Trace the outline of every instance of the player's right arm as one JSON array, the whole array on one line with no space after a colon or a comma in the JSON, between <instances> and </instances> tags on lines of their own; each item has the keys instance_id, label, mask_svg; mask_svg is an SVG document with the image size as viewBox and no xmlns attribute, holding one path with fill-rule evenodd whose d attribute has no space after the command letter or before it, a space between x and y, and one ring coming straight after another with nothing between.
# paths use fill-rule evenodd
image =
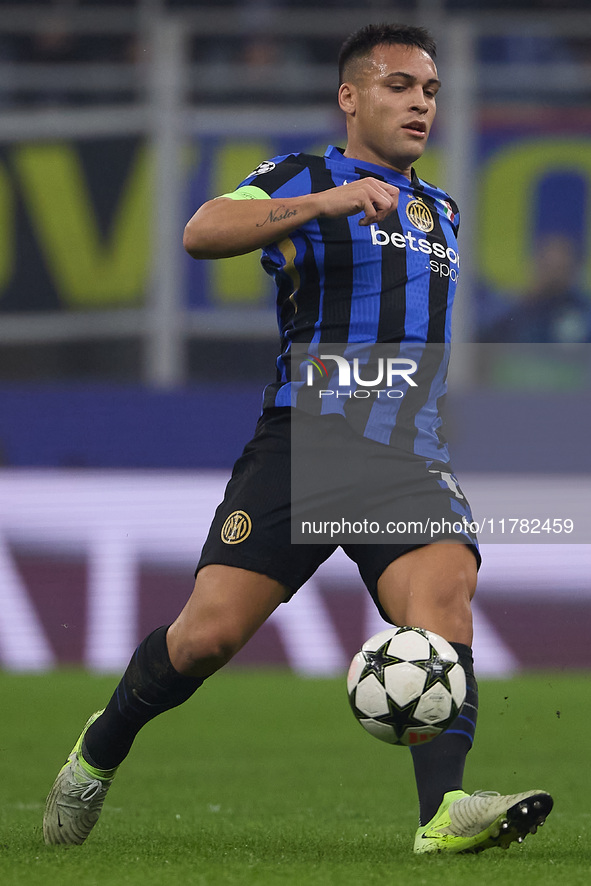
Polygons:
<instances>
[{"instance_id":1,"label":"player's right arm","mask_svg":"<svg viewBox=\"0 0 591 886\"><path fill-rule=\"evenodd\" d=\"M396 209L399 192L397 188L385 182L368 177L321 192L286 198L271 198L258 188L239 189L234 195L225 195L204 203L186 225L183 238L184 249L195 259L211 259L235 256L250 252L282 239L312 219L322 217L335 218L363 213L359 225L378 223Z\"/></svg>"}]
</instances>

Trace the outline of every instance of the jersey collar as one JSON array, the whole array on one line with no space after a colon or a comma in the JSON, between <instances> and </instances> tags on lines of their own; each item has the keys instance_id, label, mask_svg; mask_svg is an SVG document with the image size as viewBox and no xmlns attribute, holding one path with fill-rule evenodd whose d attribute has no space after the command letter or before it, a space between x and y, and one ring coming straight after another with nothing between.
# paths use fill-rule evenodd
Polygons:
<instances>
[{"instance_id":1,"label":"jersey collar","mask_svg":"<svg viewBox=\"0 0 591 886\"><path fill-rule=\"evenodd\" d=\"M347 165L349 169L353 166L357 168L373 172L381 177L396 181L400 180L404 184L413 186L418 185L420 181L413 167L411 169L411 177L410 182L406 176L387 167L369 163L352 158L344 157L343 149L329 144L324 157L335 162L340 162Z\"/></svg>"}]
</instances>

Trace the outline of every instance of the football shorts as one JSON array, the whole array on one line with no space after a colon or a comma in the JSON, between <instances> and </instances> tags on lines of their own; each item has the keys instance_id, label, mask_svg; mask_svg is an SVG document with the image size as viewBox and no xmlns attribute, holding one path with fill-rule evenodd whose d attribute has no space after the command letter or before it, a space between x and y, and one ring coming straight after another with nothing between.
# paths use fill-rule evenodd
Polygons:
<instances>
[{"instance_id":1,"label":"football shorts","mask_svg":"<svg viewBox=\"0 0 591 886\"><path fill-rule=\"evenodd\" d=\"M254 436L235 464L222 501L216 512L196 570L210 564L224 564L267 575L285 585L288 600L340 545L357 566L362 579L384 617L377 598L377 580L389 564L408 551L436 542L455 541L468 545L481 565L477 540L470 526L472 519L469 505L449 465L438 463L372 441L358 435L341 415L315 417L299 414L292 432L291 407L267 409L259 419Z\"/></svg>"}]
</instances>

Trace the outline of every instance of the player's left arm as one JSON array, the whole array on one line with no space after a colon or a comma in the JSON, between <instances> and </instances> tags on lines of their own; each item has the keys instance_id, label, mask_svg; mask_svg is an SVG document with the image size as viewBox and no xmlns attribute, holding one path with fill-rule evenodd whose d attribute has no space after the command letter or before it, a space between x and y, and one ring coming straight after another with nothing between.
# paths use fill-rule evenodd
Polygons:
<instances>
[{"instance_id":1,"label":"player's left arm","mask_svg":"<svg viewBox=\"0 0 591 886\"><path fill-rule=\"evenodd\" d=\"M293 231L314 218L325 217L334 218L361 213L360 226L380 221L396 209L399 189L383 181L367 177L339 187L333 187L323 191L282 198L271 197L259 188L252 186L242 187L232 194L227 194L204 203L188 222L184 231L183 246L191 256L198 259L211 259L235 256L256 250L290 235Z\"/></svg>"}]
</instances>

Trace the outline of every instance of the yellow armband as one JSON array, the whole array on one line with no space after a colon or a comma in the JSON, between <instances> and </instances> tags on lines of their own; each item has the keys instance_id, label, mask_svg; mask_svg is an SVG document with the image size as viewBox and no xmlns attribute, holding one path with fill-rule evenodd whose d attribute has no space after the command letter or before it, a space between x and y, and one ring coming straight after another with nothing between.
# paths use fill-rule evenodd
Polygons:
<instances>
[{"instance_id":1,"label":"yellow armband","mask_svg":"<svg viewBox=\"0 0 591 886\"><path fill-rule=\"evenodd\" d=\"M258 187L251 185L250 185L239 188L233 192L221 195L219 196L235 200L252 200L271 199L268 194Z\"/></svg>"}]
</instances>

